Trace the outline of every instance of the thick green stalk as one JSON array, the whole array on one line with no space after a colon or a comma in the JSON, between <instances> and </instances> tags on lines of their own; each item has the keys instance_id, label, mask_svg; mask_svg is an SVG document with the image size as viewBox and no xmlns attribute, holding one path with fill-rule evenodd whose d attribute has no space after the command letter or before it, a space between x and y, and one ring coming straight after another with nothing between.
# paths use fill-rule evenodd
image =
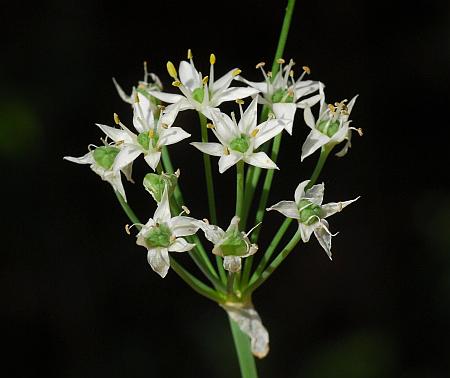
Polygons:
<instances>
[{"instance_id":1,"label":"thick green stalk","mask_svg":"<svg viewBox=\"0 0 450 378\"><path fill-rule=\"evenodd\" d=\"M247 288L244 292L243 295L244 298L254 292L261 284L265 282L276 269L284 260L290 253L298 243L301 239L300 231L297 231L289 242L285 247L269 265L263 273L250 285Z\"/></svg>"},{"instance_id":2,"label":"thick green stalk","mask_svg":"<svg viewBox=\"0 0 450 378\"><path fill-rule=\"evenodd\" d=\"M236 173L237 171L236 180L236 200L235 215L239 216L241 219L242 217L244 205L244 161L240 160L236 165ZM241 226L242 228L242 223Z\"/></svg>"},{"instance_id":3,"label":"thick green stalk","mask_svg":"<svg viewBox=\"0 0 450 378\"><path fill-rule=\"evenodd\" d=\"M251 346L249 337L244 333L240 329L237 323L229 317L230 326L232 333L240 367L241 375L242 378L257 378L258 376L254 357L251 351Z\"/></svg>"},{"instance_id":4,"label":"thick green stalk","mask_svg":"<svg viewBox=\"0 0 450 378\"><path fill-rule=\"evenodd\" d=\"M217 224L216 206L215 202L214 187L212 170L211 165L210 155L203 153L203 157L207 190L208 203L210 216L212 224ZM203 144L208 142L207 118L202 114L198 112L201 126L201 136Z\"/></svg>"}]
</instances>

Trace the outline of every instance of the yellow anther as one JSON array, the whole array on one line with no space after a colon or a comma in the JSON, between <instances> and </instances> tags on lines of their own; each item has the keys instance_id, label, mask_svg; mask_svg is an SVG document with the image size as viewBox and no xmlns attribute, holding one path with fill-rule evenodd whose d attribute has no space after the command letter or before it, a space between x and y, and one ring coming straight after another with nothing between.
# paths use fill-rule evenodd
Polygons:
<instances>
[{"instance_id":1,"label":"yellow anther","mask_svg":"<svg viewBox=\"0 0 450 378\"><path fill-rule=\"evenodd\" d=\"M118 126L120 123L120 119L118 115L116 114L118 113L114 113L113 118L114 116L114 121Z\"/></svg>"},{"instance_id":2,"label":"yellow anther","mask_svg":"<svg viewBox=\"0 0 450 378\"><path fill-rule=\"evenodd\" d=\"M289 88L287 94L289 95L287 96L294 97L294 93L295 95L293 88L291 88L293 87Z\"/></svg>"},{"instance_id":3,"label":"yellow anther","mask_svg":"<svg viewBox=\"0 0 450 378\"><path fill-rule=\"evenodd\" d=\"M167 70L169 74L172 78L177 79L177 72L175 67L171 61L168 61L166 65L167 69Z\"/></svg>"},{"instance_id":4,"label":"yellow anther","mask_svg":"<svg viewBox=\"0 0 450 378\"><path fill-rule=\"evenodd\" d=\"M190 214L190 210L185 206L183 205L181 206L185 213L189 215Z\"/></svg>"},{"instance_id":5,"label":"yellow anther","mask_svg":"<svg viewBox=\"0 0 450 378\"><path fill-rule=\"evenodd\" d=\"M135 93L134 96L134 101L135 103L139 103L139 98L137 93Z\"/></svg>"},{"instance_id":6,"label":"yellow anther","mask_svg":"<svg viewBox=\"0 0 450 378\"><path fill-rule=\"evenodd\" d=\"M193 55L191 49L188 49L187 53L187 57L188 59L192 59L193 57Z\"/></svg>"},{"instance_id":7,"label":"yellow anther","mask_svg":"<svg viewBox=\"0 0 450 378\"><path fill-rule=\"evenodd\" d=\"M277 63L280 64L284 64L285 62L286 61L282 58L278 58L280 59L277 59Z\"/></svg>"},{"instance_id":8,"label":"yellow anther","mask_svg":"<svg viewBox=\"0 0 450 378\"><path fill-rule=\"evenodd\" d=\"M115 145L118 146L119 146L124 143L124 140L120 140L116 142Z\"/></svg>"},{"instance_id":9,"label":"yellow anther","mask_svg":"<svg viewBox=\"0 0 450 378\"><path fill-rule=\"evenodd\" d=\"M272 73L270 70L268 73L267 71L267 76L270 77L272 77Z\"/></svg>"},{"instance_id":10,"label":"yellow anther","mask_svg":"<svg viewBox=\"0 0 450 378\"><path fill-rule=\"evenodd\" d=\"M176 87L180 87L182 83L178 80L176 80L172 82L172 85Z\"/></svg>"},{"instance_id":11,"label":"yellow anther","mask_svg":"<svg viewBox=\"0 0 450 378\"><path fill-rule=\"evenodd\" d=\"M256 64L255 68L258 69L265 66L266 63L264 62L258 62L260 63Z\"/></svg>"},{"instance_id":12,"label":"yellow anther","mask_svg":"<svg viewBox=\"0 0 450 378\"><path fill-rule=\"evenodd\" d=\"M161 127L165 129L168 129L169 127L167 124L163 123L161 123Z\"/></svg>"},{"instance_id":13,"label":"yellow anther","mask_svg":"<svg viewBox=\"0 0 450 378\"><path fill-rule=\"evenodd\" d=\"M250 135L253 137L257 137L256 136L259 132L260 130L257 128L255 128L251 133Z\"/></svg>"},{"instance_id":14,"label":"yellow anther","mask_svg":"<svg viewBox=\"0 0 450 378\"><path fill-rule=\"evenodd\" d=\"M236 76L240 74L242 71L240 69L236 69L232 72L232 76Z\"/></svg>"},{"instance_id":15,"label":"yellow anther","mask_svg":"<svg viewBox=\"0 0 450 378\"><path fill-rule=\"evenodd\" d=\"M304 71L305 72L309 75L311 72L310 68L307 66L303 66L302 68Z\"/></svg>"},{"instance_id":16,"label":"yellow anther","mask_svg":"<svg viewBox=\"0 0 450 378\"><path fill-rule=\"evenodd\" d=\"M214 124L210 123L207 123L206 127L209 129L214 129L215 128Z\"/></svg>"},{"instance_id":17,"label":"yellow anther","mask_svg":"<svg viewBox=\"0 0 450 378\"><path fill-rule=\"evenodd\" d=\"M289 75L292 79L294 76L294 71L292 70L290 70Z\"/></svg>"},{"instance_id":18,"label":"yellow anther","mask_svg":"<svg viewBox=\"0 0 450 378\"><path fill-rule=\"evenodd\" d=\"M155 134L153 129L150 129L148 133L148 135L151 139L155 137L154 136Z\"/></svg>"},{"instance_id":19,"label":"yellow anther","mask_svg":"<svg viewBox=\"0 0 450 378\"><path fill-rule=\"evenodd\" d=\"M214 53L210 54L210 64L213 65L216 63L216 58L214 54L212 54Z\"/></svg>"},{"instance_id":20,"label":"yellow anther","mask_svg":"<svg viewBox=\"0 0 450 378\"><path fill-rule=\"evenodd\" d=\"M335 113L336 107L331 104L328 105L329 110L333 113Z\"/></svg>"},{"instance_id":21,"label":"yellow anther","mask_svg":"<svg viewBox=\"0 0 450 378\"><path fill-rule=\"evenodd\" d=\"M235 102L238 104L243 105L245 103L244 100L240 99L236 99Z\"/></svg>"},{"instance_id":22,"label":"yellow anther","mask_svg":"<svg viewBox=\"0 0 450 378\"><path fill-rule=\"evenodd\" d=\"M205 76L202 80L203 85L206 85L208 81L209 77L207 76Z\"/></svg>"},{"instance_id":23,"label":"yellow anther","mask_svg":"<svg viewBox=\"0 0 450 378\"><path fill-rule=\"evenodd\" d=\"M224 153L226 156L230 155L230 153L227 147L224 148Z\"/></svg>"}]
</instances>

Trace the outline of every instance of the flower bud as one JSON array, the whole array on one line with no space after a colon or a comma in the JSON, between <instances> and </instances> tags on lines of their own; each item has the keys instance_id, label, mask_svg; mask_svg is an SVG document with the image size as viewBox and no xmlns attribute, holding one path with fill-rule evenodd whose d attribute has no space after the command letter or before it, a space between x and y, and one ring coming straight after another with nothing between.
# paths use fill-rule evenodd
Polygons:
<instances>
[{"instance_id":1,"label":"flower bud","mask_svg":"<svg viewBox=\"0 0 450 378\"><path fill-rule=\"evenodd\" d=\"M163 173L159 175L154 173L149 173L144 177L143 184L146 190L151 194L155 201L159 203L161 201L164 190L167 186L168 194L169 199L173 193L177 184L178 177L174 174L167 174Z\"/></svg>"}]
</instances>

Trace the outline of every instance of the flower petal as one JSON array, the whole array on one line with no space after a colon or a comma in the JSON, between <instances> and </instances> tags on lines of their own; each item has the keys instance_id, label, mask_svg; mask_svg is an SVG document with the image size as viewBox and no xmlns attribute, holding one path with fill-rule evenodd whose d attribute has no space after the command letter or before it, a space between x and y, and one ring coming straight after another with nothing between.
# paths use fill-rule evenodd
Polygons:
<instances>
[{"instance_id":1,"label":"flower petal","mask_svg":"<svg viewBox=\"0 0 450 378\"><path fill-rule=\"evenodd\" d=\"M191 91L196 89L202 87L202 83L200 79L200 76L198 72L192 64L185 61L181 61L179 67L179 76L180 80L186 88L187 87Z\"/></svg>"},{"instance_id":2,"label":"flower petal","mask_svg":"<svg viewBox=\"0 0 450 378\"><path fill-rule=\"evenodd\" d=\"M237 256L224 256L223 263L223 268L227 271L231 272L232 273L236 273L240 271L241 269L241 257Z\"/></svg>"},{"instance_id":3,"label":"flower petal","mask_svg":"<svg viewBox=\"0 0 450 378\"><path fill-rule=\"evenodd\" d=\"M183 101L180 101L173 104L167 106L163 112L160 118L160 124L164 124L170 127L174 122L180 110L183 103Z\"/></svg>"},{"instance_id":4,"label":"flower petal","mask_svg":"<svg viewBox=\"0 0 450 378\"><path fill-rule=\"evenodd\" d=\"M321 219L318 223L314 225L314 233L318 241L327 254L331 261L332 258L331 251L331 239L332 235L328 229L329 226L327 221L323 219Z\"/></svg>"},{"instance_id":5,"label":"flower petal","mask_svg":"<svg viewBox=\"0 0 450 378\"><path fill-rule=\"evenodd\" d=\"M74 157L66 156L62 158L65 160L79 164L93 164L95 161L93 157L93 153L91 151L80 157Z\"/></svg>"},{"instance_id":6,"label":"flower petal","mask_svg":"<svg viewBox=\"0 0 450 378\"><path fill-rule=\"evenodd\" d=\"M175 216L168 222L173 234L177 237L187 236L195 234L200 227L200 221L197 220L191 217L181 216Z\"/></svg>"},{"instance_id":7,"label":"flower petal","mask_svg":"<svg viewBox=\"0 0 450 378\"><path fill-rule=\"evenodd\" d=\"M306 243L310 240L310 237L314 230L314 227L306 225L306 224L299 222L299 229L303 242Z\"/></svg>"},{"instance_id":8,"label":"flower petal","mask_svg":"<svg viewBox=\"0 0 450 378\"><path fill-rule=\"evenodd\" d=\"M218 163L219 167L219 173L223 173L238 162L238 161L242 160L242 155L232 152L230 154L221 156Z\"/></svg>"},{"instance_id":9,"label":"flower petal","mask_svg":"<svg viewBox=\"0 0 450 378\"><path fill-rule=\"evenodd\" d=\"M292 201L281 201L276 204L266 209L268 211L275 210L279 212L289 218L298 219L300 218L298 208L296 203Z\"/></svg>"},{"instance_id":10,"label":"flower petal","mask_svg":"<svg viewBox=\"0 0 450 378\"><path fill-rule=\"evenodd\" d=\"M170 267L170 261L168 252L167 248L157 248L155 249L149 249L148 251L147 258L148 262L154 271L160 275L163 279L166 276Z\"/></svg>"},{"instance_id":11,"label":"flower petal","mask_svg":"<svg viewBox=\"0 0 450 378\"><path fill-rule=\"evenodd\" d=\"M258 96L255 96L255 97L245 111L242 116L238 124L239 129L242 134L244 134L248 135L256 128L257 124L257 112Z\"/></svg>"},{"instance_id":12,"label":"flower petal","mask_svg":"<svg viewBox=\"0 0 450 378\"><path fill-rule=\"evenodd\" d=\"M258 82L253 82L246 79L241 76L237 76L236 79L256 89L264 94L267 94L268 92L268 85L266 81Z\"/></svg>"},{"instance_id":13,"label":"flower petal","mask_svg":"<svg viewBox=\"0 0 450 378\"><path fill-rule=\"evenodd\" d=\"M322 98L320 94L319 95L315 95L305 99L296 103L296 106L299 108L305 108L314 106L315 104L319 102L321 98Z\"/></svg>"},{"instance_id":14,"label":"flower petal","mask_svg":"<svg viewBox=\"0 0 450 378\"><path fill-rule=\"evenodd\" d=\"M320 131L313 129L309 134L306 139L302 147L302 151L301 160L302 161L307 157L312 154L318 149L329 142L330 138L327 136L321 133Z\"/></svg>"},{"instance_id":15,"label":"flower petal","mask_svg":"<svg viewBox=\"0 0 450 378\"><path fill-rule=\"evenodd\" d=\"M140 147L130 144L126 144L120 151L117 155L114 161L113 168L115 170L121 169L131 163L142 153L142 149Z\"/></svg>"},{"instance_id":16,"label":"flower petal","mask_svg":"<svg viewBox=\"0 0 450 378\"><path fill-rule=\"evenodd\" d=\"M278 168L274 162L268 157L266 153L262 152L258 152L244 157L244 161L249 164L262 168L269 169L278 169Z\"/></svg>"},{"instance_id":17,"label":"flower petal","mask_svg":"<svg viewBox=\"0 0 450 378\"><path fill-rule=\"evenodd\" d=\"M176 103L181 100L185 100L185 97L182 95L169 93L158 91L148 91L149 94L154 97L166 103Z\"/></svg>"},{"instance_id":18,"label":"flower petal","mask_svg":"<svg viewBox=\"0 0 450 378\"><path fill-rule=\"evenodd\" d=\"M235 138L239 137L240 133L238 128L230 117L226 114L221 112L217 109L218 110L210 111L211 118L214 124L215 128L213 129L214 133L219 140L223 145L227 145Z\"/></svg>"},{"instance_id":19,"label":"flower petal","mask_svg":"<svg viewBox=\"0 0 450 378\"><path fill-rule=\"evenodd\" d=\"M338 212L342 211L343 208L356 201L361 197L359 195L358 197L352 200L335 203L329 203L322 206L322 218L326 218Z\"/></svg>"},{"instance_id":20,"label":"flower petal","mask_svg":"<svg viewBox=\"0 0 450 378\"><path fill-rule=\"evenodd\" d=\"M170 222L171 218L170 208L167 190L167 186L162 195L161 201L158 205L156 210L155 211L153 218L156 223L163 223Z\"/></svg>"},{"instance_id":21,"label":"flower petal","mask_svg":"<svg viewBox=\"0 0 450 378\"><path fill-rule=\"evenodd\" d=\"M294 197L295 199L295 203L297 203L298 204L303 197L304 199L305 193L305 187L309 184L310 180L305 180L298 185L295 191Z\"/></svg>"},{"instance_id":22,"label":"flower petal","mask_svg":"<svg viewBox=\"0 0 450 378\"><path fill-rule=\"evenodd\" d=\"M169 247L169 251L174 252L184 252L189 251L196 246L195 245L195 244L188 243L185 239L181 238L177 238Z\"/></svg>"},{"instance_id":23,"label":"flower petal","mask_svg":"<svg viewBox=\"0 0 450 378\"><path fill-rule=\"evenodd\" d=\"M321 205L323 201L324 191L324 183L322 183L313 186L305 192L304 198L310 201L315 204L320 205Z\"/></svg>"},{"instance_id":24,"label":"flower petal","mask_svg":"<svg viewBox=\"0 0 450 378\"><path fill-rule=\"evenodd\" d=\"M132 142L132 138L123 130L105 125L101 124L96 124L105 134L115 142L122 141L126 143L130 143Z\"/></svg>"},{"instance_id":25,"label":"flower petal","mask_svg":"<svg viewBox=\"0 0 450 378\"><path fill-rule=\"evenodd\" d=\"M289 129L289 123L291 123L291 129L293 124L288 120L282 119L272 119L261 123L258 127L259 131L254 138L254 149L256 149L260 146L280 133L284 129Z\"/></svg>"},{"instance_id":26,"label":"flower petal","mask_svg":"<svg viewBox=\"0 0 450 378\"><path fill-rule=\"evenodd\" d=\"M292 130L295 114L297 107L295 104L291 103L274 103L272 108L276 118L279 119L284 119L290 121L286 123L285 128L287 132L291 135L292 135Z\"/></svg>"},{"instance_id":27,"label":"flower petal","mask_svg":"<svg viewBox=\"0 0 450 378\"><path fill-rule=\"evenodd\" d=\"M244 87L231 87L222 92L221 94L213 99L214 106L217 106L224 102L229 101L233 101L237 99L242 99L256 94L260 91L254 88Z\"/></svg>"},{"instance_id":28,"label":"flower petal","mask_svg":"<svg viewBox=\"0 0 450 378\"><path fill-rule=\"evenodd\" d=\"M311 129L315 129L315 120L310 107L306 107L303 113L305 122Z\"/></svg>"},{"instance_id":29,"label":"flower petal","mask_svg":"<svg viewBox=\"0 0 450 378\"><path fill-rule=\"evenodd\" d=\"M160 134L160 138L158 142L159 147L160 146L165 146L177 143L178 142L191 136L192 135L188 133L181 128L179 127L170 127L167 129L161 129Z\"/></svg>"},{"instance_id":30,"label":"flower petal","mask_svg":"<svg viewBox=\"0 0 450 378\"><path fill-rule=\"evenodd\" d=\"M219 226L213 225L200 221L199 220L199 225L203 232L204 232L206 239L207 239L214 244L218 244L222 239L224 237L225 233Z\"/></svg>"},{"instance_id":31,"label":"flower petal","mask_svg":"<svg viewBox=\"0 0 450 378\"><path fill-rule=\"evenodd\" d=\"M222 156L224 153L224 148L225 148L222 144L218 143L209 143L195 142L189 143L204 153L214 156Z\"/></svg>"},{"instance_id":32,"label":"flower petal","mask_svg":"<svg viewBox=\"0 0 450 378\"><path fill-rule=\"evenodd\" d=\"M151 168L155 171L160 161L161 156L161 152L157 151L153 152L148 152L144 157L144 159Z\"/></svg>"},{"instance_id":33,"label":"flower petal","mask_svg":"<svg viewBox=\"0 0 450 378\"><path fill-rule=\"evenodd\" d=\"M121 99L126 102L130 104L134 103L133 102L133 99L134 89L132 95L127 95L123 89L120 86L114 77L113 76L112 80L117 91Z\"/></svg>"}]
</instances>

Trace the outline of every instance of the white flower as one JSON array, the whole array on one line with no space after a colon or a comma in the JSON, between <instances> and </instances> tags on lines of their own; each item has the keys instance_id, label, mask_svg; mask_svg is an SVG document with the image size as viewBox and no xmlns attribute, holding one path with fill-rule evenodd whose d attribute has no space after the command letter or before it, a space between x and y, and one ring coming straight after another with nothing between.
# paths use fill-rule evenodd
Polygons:
<instances>
[{"instance_id":1,"label":"white flower","mask_svg":"<svg viewBox=\"0 0 450 378\"><path fill-rule=\"evenodd\" d=\"M274 137L282 131L288 121L280 119L271 119L257 125L257 95L245 112L241 111L241 118L238 124L232 112L232 119L227 115L217 110L211 111L211 117L213 122L212 129L220 143L208 143L196 142L190 143L204 153L215 156L220 156L219 163L219 171L222 173L241 160L249 164L259 167L269 169L278 169L275 163L263 152L255 152L262 144Z\"/></svg>"},{"instance_id":2,"label":"white flower","mask_svg":"<svg viewBox=\"0 0 450 378\"><path fill-rule=\"evenodd\" d=\"M122 100L132 105L136 102L136 97L137 95L143 109L147 112L149 107L153 113L158 113L157 103L151 100L151 96L149 95L149 91L161 91L163 88L162 84L159 78L156 74L147 72L147 64L148 63L144 62L144 77L143 81L139 81L137 88L133 86L130 96L129 94L128 96L118 83L115 78L112 78L113 82L118 93ZM149 82L149 76L152 79Z\"/></svg>"},{"instance_id":3,"label":"white flower","mask_svg":"<svg viewBox=\"0 0 450 378\"><path fill-rule=\"evenodd\" d=\"M302 239L305 243L309 241L310 237L313 232L320 244L326 252L331 260L331 237L333 236L329 230L328 222L324 219L340 211L348 205L361 197L348 201L334 203L322 204L324 192L324 183L313 186L305 192L305 187L309 184L309 179L300 183L295 191L295 201L282 201L265 210L274 210L278 211L287 217L298 220L300 234Z\"/></svg>"},{"instance_id":4,"label":"white flower","mask_svg":"<svg viewBox=\"0 0 450 378\"><path fill-rule=\"evenodd\" d=\"M122 184L120 170L113 165L120 151L120 149L114 145L104 145L106 146L101 146L89 151L88 153L81 157L73 157L65 156L64 159L78 164L90 164L90 168L102 178L102 180L109 182L115 190L119 192L126 201L126 196L124 188ZM131 180L131 166L125 166L121 169L125 174L130 182Z\"/></svg>"},{"instance_id":5,"label":"white flower","mask_svg":"<svg viewBox=\"0 0 450 378\"><path fill-rule=\"evenodd\" d=\"M191 250L196 245L187 242L183 237L195 234L199 227L199 221L193 218L184 216L179 216L171 217L170 209L167 191L165 189L162 199L155 212L153 218L150 218L137 235L137 239L136 244L147 248L148 252L147 256L148 262L154 271L164 278L169 270L170 265L169 252L183 252Z\"/></svg>"},{"instance_id":6,"label":"white flower","mask_svg":"<svg viewBox=\"0 0 450 378\"><path fill-rule=\"evenodd\" d=\"M346 138L347 142L342 150L335 155L340 156L344 156L351 145L351 134L352 130L356 130L362 136L362 131L349 126L350 122L349 117L358 95L354 96L350 102L346 105L347 99L333 105L325 103L325 97L323 87L321 84L319 90L322 96L320 103L319 117L316 121L309 107L304 110L304 117L306 124L312 129L307 137L302 147L302 153L301 160L310 155L323 146L327 145L331 147L342 142Z\"/></svg>"},{"instance_id":7,"label":"white flower","mask_svg":"<svg viewBox=\"0 0 450 378\"><path fill-rule=\"evenodd\" d=\"M286 126L286 131L292 135L292 128L296 110L298 108L306 108L315 105L320 99L320 94L305 98L315 92L319 89L319 81L303 80L304 75L311 72L307 66L303 66L303 72L297 80L294 79L292 68L294 64L292 59L287 66L283 69L284 60L279 58L280 69L273 79L271 73L267 73L264 69L265 62L258 63L256 68L260 68L263 74L265 80L261 82L252 82L240 76L237 79L258 90L261 92L260 102L270 107L276 118L281 118L291 120Z\"/></svg>"},{"instance_id":8,"label":"white flower","mask_svg":"<svg viewBox=\"0 0 450 378\"><path fill-rule=\"evenodd\" d=\"M179 65L179 77L174 65L170 62L167 63L167 68L170 75L174 80L173 85L179 88L183 95L154 91L148 91L151 95L167 103L175 103L180 102L181 106L179 110L194 109L210 118L210 113L211 109L216 108L222 103L228 101L245 98L258 93L257 89L245 87L230 87L231 82L241 71L235 68L217 80L215 80L214 71L214 66L216 59L213 53L210 57L210 71L209 76L203 77L202 73L196 70L192 57L192 54L189 49L188 54L189 62L185 61L181 61Z\"/></svg>"},{"instance_id":9,"label":"white flower","mask_svg":"<svg viewBox=\"0 0 450 378\"><path fill-rule=\"evenodd\" d=\"M238 224L240 220L239 216L234 216L231 221L229 226L226 231L215 225L211 225L204 222L199 223L200 228L204 231L206 238L214 244L213 254L224 258L223 265L224 269L233 273L241 271L241 259L254 254L258 250L258 246L255 244L251 244L247 233L239 231Z\"/></svg>"},{"instance_id":10,"label":"white flower","mask_svg":"<svg viewBox=\"0 0 450 378\"><path fill-rule=\"evenodd\" d=\"M150 108L143 109L138 100L133 105L134 110L133 125L139 134L135 134L120 122L116 114L115 117L116 124L120 125L121 129L115 128L101 124L97 124L105 133L105 134L119 145L121 149L114 164L115 168L119 169L130 164L142 153L145 160L150 167L155 170L161 158L161 148L178 142L190 136L190 135L181 128L177 127L171 127L179 111L179 105L172 105L166 108L159 119L155 119L154 114Z\"/></svg>"}]
</instances>

